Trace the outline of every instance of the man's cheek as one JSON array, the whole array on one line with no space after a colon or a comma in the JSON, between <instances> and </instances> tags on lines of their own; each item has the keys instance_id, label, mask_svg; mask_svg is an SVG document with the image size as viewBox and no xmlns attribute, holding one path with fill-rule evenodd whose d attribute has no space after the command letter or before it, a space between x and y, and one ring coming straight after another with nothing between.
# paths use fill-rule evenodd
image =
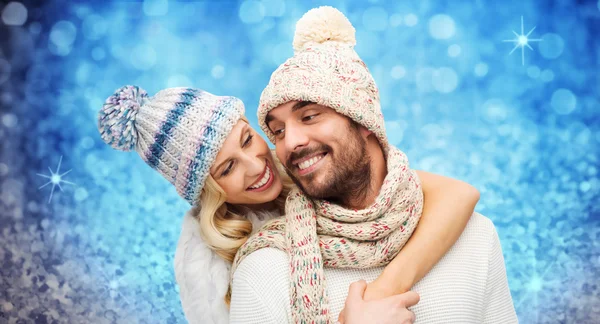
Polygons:
<instances>
[{"instance_id":1,"label":"man's cheek","mask_svg":"<svg viewBox=\"0 0 600 324\"><path fill-rule=\"evenodd\" d=\"M276 156L281 163L285 165L287 160L287 157L285 156L285 152L282 151L284 150L280 148L278 149L276 145L276 152L275 150Z\"/></svg>"}]
</instances>

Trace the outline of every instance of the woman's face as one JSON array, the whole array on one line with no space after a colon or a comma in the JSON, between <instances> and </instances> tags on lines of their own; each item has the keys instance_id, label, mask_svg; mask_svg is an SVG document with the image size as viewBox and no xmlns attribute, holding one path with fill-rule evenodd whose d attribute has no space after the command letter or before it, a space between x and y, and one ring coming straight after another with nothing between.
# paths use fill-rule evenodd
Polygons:
<instances>
[{"instance_id":1,"label":"woman's face","mask_svg":"<svg viewBox=\"0 0 600 324\"><path fill-rule=\"evenodd\" d=\"M240 119L226 139L222 148L218 154L214 163L210 170L211 175L227 194L227 203L248 205L268 203L276 199L283 189L281 178L275 166L272 154L266 142L244 120Z\"/></svg>"}]
</instances>

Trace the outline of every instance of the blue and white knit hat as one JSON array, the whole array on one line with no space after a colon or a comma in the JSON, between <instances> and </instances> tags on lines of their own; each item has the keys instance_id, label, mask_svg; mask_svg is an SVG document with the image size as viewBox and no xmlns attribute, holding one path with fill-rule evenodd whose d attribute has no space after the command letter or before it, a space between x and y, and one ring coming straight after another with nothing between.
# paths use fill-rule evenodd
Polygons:
<instances>
[{"instance_id":1,"label":"blue and white knit hat","mask_svg":"<svg viewBox=\"0 0 600 324\"><path fill-rule=\"evenodd\" d=\"M117 150L127 151L135 150L148 165L154 169L175 186L180 196L193 205L197 205L199 196L212 165L226 138L244 113L244 106L241 100L234 97L216 96L202 90L186 88L171 88L159 91L155 96L151 97L140 87L127 85L119 89L107 99L98 116L98 128L103 140Z\"/></svg>"}]
</instances>

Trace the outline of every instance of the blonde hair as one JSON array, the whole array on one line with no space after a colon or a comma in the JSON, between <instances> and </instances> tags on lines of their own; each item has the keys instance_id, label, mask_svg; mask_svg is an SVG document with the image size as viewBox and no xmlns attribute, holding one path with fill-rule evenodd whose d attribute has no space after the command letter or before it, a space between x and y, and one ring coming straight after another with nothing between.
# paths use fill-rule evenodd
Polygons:
<instances>
[{"instance_id":1,"label":"blonde hair","mask_svg":"<svg viewBox=\"0 0 600 324\"><path fill-rule=\"evenodd\" d=\"M194 207L192 214L198 221L200 225L200 232L205 242L215 253L228 262L232 263L238 249L243 245L250 236L253 230L251 222L244 216L251 212L250 207L226 203L227 195L210 174L206 180L203 190L200 195L198 207ZM289 191L294 184L285 171L278 159L274 156L275 164L283 183L283 188L278 197L274 201L274 203L283 216L286 198Z\"/></svg>"},{"instance_id":2,"label":"blonde hair","mask_svg":"<svg viewBox=\"0 0 600 324\"><path fill-rule=\"evenodd\" d=\"M199 203L192 209L192 214L200 224L200 232L203 239L209 248L215 252L218 256L230 263L233 262L235 256L238 250L248 239L252 233L252 224L246 216L253 211L248 206L230 204L226 202L227 198L225 191L221 188L213 177L209 174L198 199ZM277 170L283 183L283 189L279 195L273 202L282 215L285 213L285 201L290 190L294 184L287 174L282 164L277 158L273 151L270 151L274 159L274 163ZM229 305L231 295L229 290L225 298L226 304ZM245 118L241 118L245 121L248 122Z\"/></svg>"}]
</instances>

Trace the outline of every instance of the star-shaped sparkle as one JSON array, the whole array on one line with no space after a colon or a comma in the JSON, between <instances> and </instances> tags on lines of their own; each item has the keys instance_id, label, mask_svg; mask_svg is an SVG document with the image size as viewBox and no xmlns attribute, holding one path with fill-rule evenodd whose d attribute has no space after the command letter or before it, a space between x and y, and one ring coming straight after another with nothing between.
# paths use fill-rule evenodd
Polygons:
<instances>
[{"instance_id":1,"label":"star-shaped sparkle","mask_svg":"<svg viewBox=\"0 0 600 324\"><path fill-rule=\"evenodd\" d=\"M50 184L52 184L52 188L48 203L51 201L55 187L58 186L61 191L62 191L61 183L65 183L73 185L76 185L73 183L65 180L64 181L62 177L69 173L71 170L66 171L62 174L60 174L60 168L62 160L62 156L61 156L58 164L56 172L53 172L48 166L49 172L50 170L50 175L39 174L39 173L36 175L46 178L50 179L47 183L38 188L38 190L39 190L45 187Z\"/></svg>"},{"instance_id":2,"label":"star-shaped sparkle","mask_svg":"<svg viewBox=\"0 0 600 324\"><path fill-rule=\"evenodd\" d=\"M541 39L530 39L529 37L534 30L535 30L536 26L535 26L526 34L524 34L524 29L523 16L521 16L521 35L517 34L514 30L512 31L516 37L515 39L507 40L503 40L503 42L514 42L515 46L509 54L509 55L513 53L516 49L520 47L522 52L522 65L524 65L524 50L525 46L532 50L534 49L529 45L529 42L538 42L543 40Z\"/></svg>"},{"instance_id":3,"label":"star-shaped sparkle","mask_svg":"<svg viewBox=\"0 0 600 324\"><path fill-rule=\"evenodd\" d=\"M126 282L126 276L122 276L116 279L115 276L111 276L104 270L100 267L100 272L102 276L105 280L105 285L102 289L103 291L101 295L101 299L107 296L114 300L119 297L128 305L132 305L132 304L121 291L121 288L127 286L123 283Z\"/></svg>"}]
</instances>

